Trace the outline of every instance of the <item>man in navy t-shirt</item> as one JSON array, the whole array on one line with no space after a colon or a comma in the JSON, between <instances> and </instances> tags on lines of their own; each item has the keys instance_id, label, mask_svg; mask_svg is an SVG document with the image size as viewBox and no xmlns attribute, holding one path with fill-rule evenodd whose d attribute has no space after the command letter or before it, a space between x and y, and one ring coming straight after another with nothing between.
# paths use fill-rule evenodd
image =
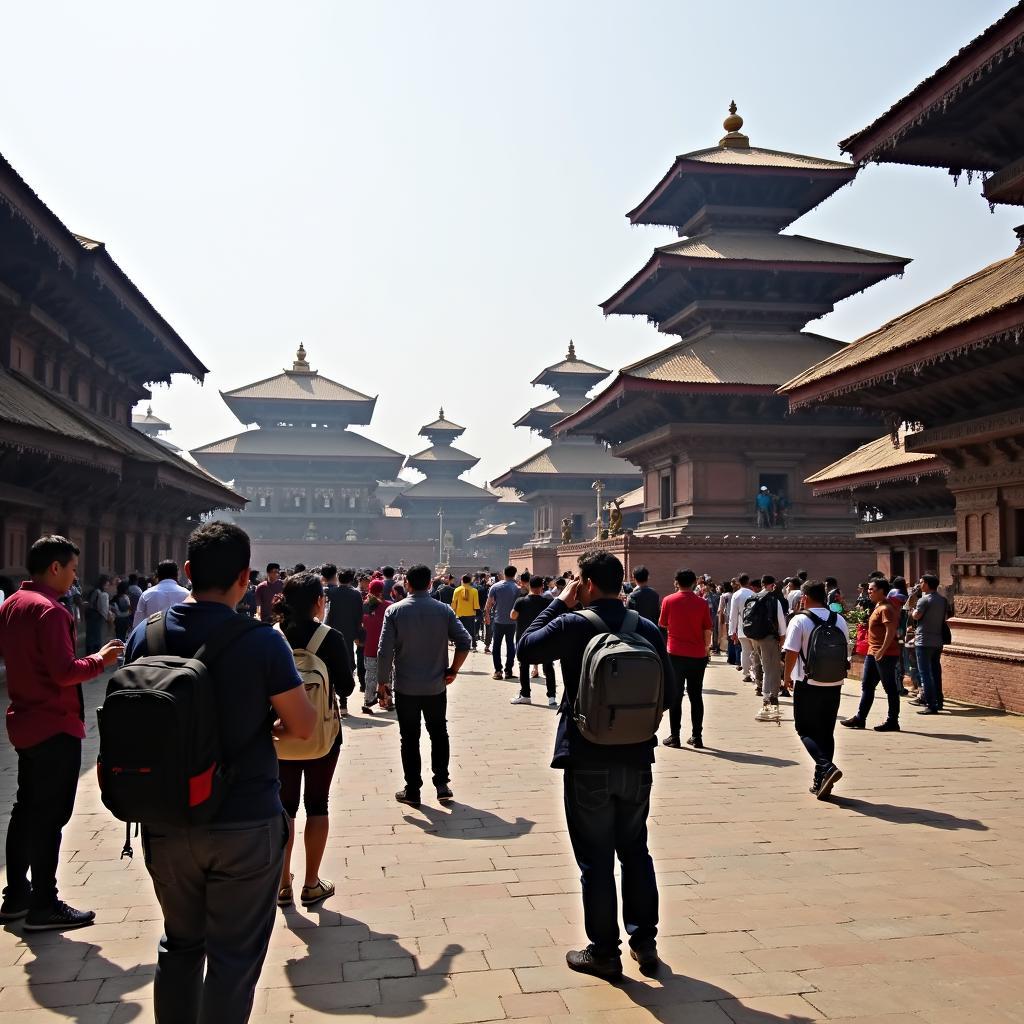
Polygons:
<instances>
[{"instance_id":1,"label":"man in navy t-shirt","mask_svg":"<svg viewBox=\"0 0 1024 1024\"><path fill-rule=\"evenodd\" d=\"M247 1021L272 930L278 882L288 830L280 798L274 736L310 737L317 714L308 700L287 641L268 626L255 625L232 642L212 666L225 761L233 767L236 778L211 824L201 826L147 826L143 832L145 861L164 915L164 935L159 944L153 1003L157 1019L192 1024L202 1019L227 1024ZM167 654L188 657L232 620L249 581L250 541L244 531L230 523L212 522L196 529L189 539L185 572L192 584L191 597L166 611ZM126 663L147 656L144 622L128 638Z\"/></svg>"}]
</instances>

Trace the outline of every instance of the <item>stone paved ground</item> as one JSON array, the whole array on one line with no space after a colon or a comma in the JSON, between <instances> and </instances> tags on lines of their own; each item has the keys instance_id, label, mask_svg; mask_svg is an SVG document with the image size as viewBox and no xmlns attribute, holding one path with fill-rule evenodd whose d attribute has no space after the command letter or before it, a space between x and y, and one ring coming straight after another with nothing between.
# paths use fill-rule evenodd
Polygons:
<instances>
[{"instance_id":1,"label":"stone paved ground","mask_svg":"<svg viewBox=\"0 0 1024 1024\"><path fill-rule=\"evenodd\" d=\"M518 1019L531 1024L732 1024L795 1024L823 1020L865 1024L987 1024L1024 1020L1024 831L1019 794L1024 758L1022 721L964 708L935 719L906 715L902 735L842 734L839 759L847 774L832 804L817 803L807 794L810 771L786 710L783 727L755 723L756 699L734 670L716 663L707 680L707 749L659 752L650 834L661 886L663 971L656 980L642 979L627 959L627 981L618 987L567 971L563 951L583 942L577 877L563 826L558 774L547 768L555 716L545 707L509 707L515 686L489 679L489 659L475 655L451 693L455 804L450 810L429 801L418 812L395 804L399 737L391 715L351 720L333 797L334 826L323 874L337 881L339 894L322 911L279 914L253 1017L266 1024L346 1018L354 1023L411 1017L432 1024ZM120 827L101 810L92 771L84 771L76 818L65 836L61 894L73 904L98 909L98 924L83 931L24 939L17 925L0 932L0 1023L149 1021L158 914L141 860L120 861ZM4 744L0 793L6 807L13 784L10 749ZM91 685L87 707L98 704L101 684Z\"/></svg>"}]
</instances>

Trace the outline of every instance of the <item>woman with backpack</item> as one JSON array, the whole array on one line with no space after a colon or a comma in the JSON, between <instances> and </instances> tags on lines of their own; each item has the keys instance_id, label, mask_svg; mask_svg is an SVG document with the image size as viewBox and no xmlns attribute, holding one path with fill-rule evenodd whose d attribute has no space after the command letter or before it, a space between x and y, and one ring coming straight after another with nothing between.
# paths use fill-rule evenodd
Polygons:
<instances>
[{"instance_id":1,"label":"woman with backpack","mask_svg":"<svg viewBox=\"0 0 1024 1024\"><path fill-rule=\"evenodd\" d=\"M314 758L288 759L279 751L279 772L282 803L289 818L290 827L277 904L284 908L293 904L293 876L290 868L301 789L306 816L304 832L305 873L299 899L305 908L319 904L335 893L335 883L318 877L329 833L328 798L343 739L339 720L335 740L326 754ZM316 573L302 572L289 576L274 609L279 628L295 652L303 652L296 662L301 670L319 659L327 671L329 704L336 709L339 698L347 698L355 687L349 646L340 632L322 624L326 600L321 577Z\"/></svg>"}]
</instances>

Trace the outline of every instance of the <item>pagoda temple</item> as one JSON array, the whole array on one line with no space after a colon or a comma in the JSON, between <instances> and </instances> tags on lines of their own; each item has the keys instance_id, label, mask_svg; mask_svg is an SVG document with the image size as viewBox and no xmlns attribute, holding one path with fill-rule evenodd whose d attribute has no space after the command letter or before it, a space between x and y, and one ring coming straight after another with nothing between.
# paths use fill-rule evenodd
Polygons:
<instances>
[{"instance_id":1,"label":"pagoda temple","mask_svg":"<svg viewBox=\"0 0 1024 1024\"><path fill-rule=\"evenodd\" d=\"M889 429L877 445L900 470L891 474L856 452L833 469L878 506L899 508L911 493L906 476L915 474L915 491L928 493L929 501L908 523L898 515L876 522L876 540L896 554L905 537L933 533L930 557L902 565L910 583L930 568L953 603L952 640L942 654L945 696L1024 713L1024 367L1020 344L1024 331L1024 227L1018 227L1016 250L861 338L831 358L790 380L783 390L794 411L869 409ZM983 197L991 204L1024 206L1024 119L1019 101L1024 74L1024 4L1017 4L869 125L839 144L858 164L881 162L945 168L954 178L964 171L980 173ZM811 478L816 489L829 483Z\"/></svg>"},{"instance_id":2,"label":"pagoda temple","mask_svg":"<svg viewBox=\"0 0 1024 1024\"><path fill-rule=\"evenodd\" d=\"M858 170L853 164L751 146L733 103L718 145L679 156L648 196L627 215L633 224L675 227L680 239L656 249L644 267L601 306L607 315L644 316L661 331L681 340L624 368L599 395L556 426L559 435L594 435L644 472L643 518L630 541L633 559L645 561L664 587L681 560L725 577L742 570L817 571L850 579L867 571L873 561L869 546L855 539L849 509L815 502L805 478L874 435L872 423L858 413L817 410L813 415L791 416L776 389L794 375L844 347L840 341L801 329L811 320L829 313L837 302L903 270L907 259L781 231L853 179ZM777 498L773 528L758 527L755 498L762 491Z\"/></svg>"},{"instance_id":3,"label":"pagoda temple","mask_svg":"<svg viewBox=\"0 0 1024 1024\"><path fill-rule=\"evenodd\" d=\"M220 394L240 422L256 427L192 450L197 463L221 479L233 480L236 490L249 501L245 511L234 518L254 539L254 565L267 560L313 562L329 558L345 562L336 545L389 540L400 531L388 526L377 493L378 480L394 480L404 456L350 429L351 425L369 425L377 400L328 378L311 367L302 344L291 367L276 375ZM357 559L353 548L347 564L375 565L376 548L364 552L365 561ZM409 557L425 557L419 549Z\"/></svg>"},{"instance_id":4,"label":"pagoda temple","mask_svg":"<svg viewBox=\"0 0 1024 1024\"><path fill-rule=\"evenodd\" d=\"M510 552L511 562L527 564L537 572L554 572L557 561L556 549L561 540L563 520L568 518L572 536L577 541L596 536L597 504L593 483L601 481L608 499L637 487L638 474L627 462L614 456L591 437L559 435L554 432L554 425L587 404L587 393L609 374L609 370L578 358L574 344L570 341L566 358L543 370L532 382L533 386L545 386L555 391L555 397L530 409L513 425L531 429L549 442L545 447L492 482L495 487L514 487L533 510L533 534L523 547Z\"/></svg>"},{"instance_id":5,"label":"pagoda temple","mask_svg":"<svg viewBox=\"0 0 1024 1024\"><path fill-rule=\"evenodd\" d=\"M161 435L165 433L171 429L171 425L154 414L152 407L150 404L144 413L132 413L132 424L133 428L149 436L172 451L181 451L178 447Z\"/></svg>"},{"instance_id":6,"label":"pagoda temple","mask_svg":"<svg viewBox=\"0 0 1024 1024\"><path fill-rule=\"evenodd\" d=\"M425 478L404 490L392 503L409 523L409 534L411 538L441 540L441 546L450 550L461 548L484 509L496 505L496 495L461 478L463 474L477 465L480 459L455 447L453 443L467 429L447 419L442 407L438 418L420 428L419 435L430 442L429 447L407 458L404 466L424 474ZM443 553L437 561L444 561Z\"/></svg>"}]
</instances>

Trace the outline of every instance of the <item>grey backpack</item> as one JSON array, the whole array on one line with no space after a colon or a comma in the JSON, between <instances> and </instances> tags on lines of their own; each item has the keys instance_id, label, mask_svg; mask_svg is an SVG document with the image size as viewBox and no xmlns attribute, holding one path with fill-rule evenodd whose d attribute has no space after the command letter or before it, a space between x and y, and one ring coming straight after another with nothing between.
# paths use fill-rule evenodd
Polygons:
<instances>
[{"instance_id":1,"label":"grey backpack","mask_svg":"<svg viewBox=\"0 0 1024 1024\"><path fill-rule=\"evenodd\" d=\"M579 686L573 710L573 718L582 736L593 744L620 745L642 743L656 737L664 709L664 679L661 659L652 645L637 632L640 616L635 610L627 610L621 630L613 633L596 612L585 609L578 612L599 631L589 642L584 652Z\"/></svg>"}]
</instances>

